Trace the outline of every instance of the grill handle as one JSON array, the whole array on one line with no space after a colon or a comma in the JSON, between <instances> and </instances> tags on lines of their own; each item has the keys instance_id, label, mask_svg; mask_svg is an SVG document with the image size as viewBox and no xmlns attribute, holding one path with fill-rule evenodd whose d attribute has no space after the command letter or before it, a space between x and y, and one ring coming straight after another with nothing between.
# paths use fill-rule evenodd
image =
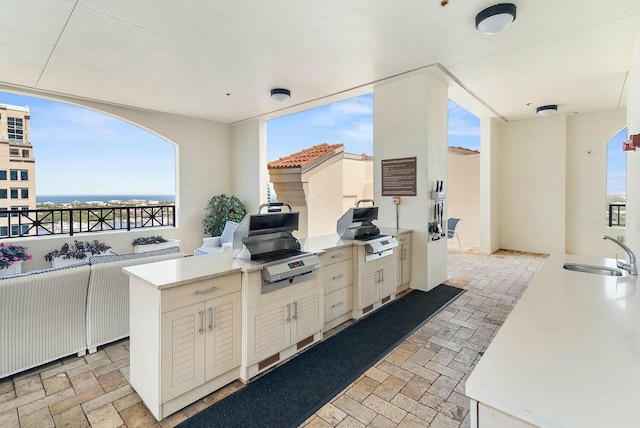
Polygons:
<instances>
[{"instance_id":1,"label":"grill handle","mask_svg":"<svg viewBox=\"0 0 640 428\"><path fill-rule=\"evenodd\" d=\"M356 207L359 207L361 203L369 202L373 206L375 206L375 201L372 199L361 199L356 202Z\"/></svg>"},{"instance_id":2,"label":"grill handle","mask_svg":"<svg viewBox=\"0 0 640 428\"><path fill-rule=\"evenodd\" d=\"M261 213L263 208L267 207L267 212L280 212L282 211L282 207L284 206L288 207L290 213L291 211L292 213L292 209L291 205L285 202L270 202L272 203L267 203L259 205L258 214L260 214Z\"/></svg>"}]
</instances>

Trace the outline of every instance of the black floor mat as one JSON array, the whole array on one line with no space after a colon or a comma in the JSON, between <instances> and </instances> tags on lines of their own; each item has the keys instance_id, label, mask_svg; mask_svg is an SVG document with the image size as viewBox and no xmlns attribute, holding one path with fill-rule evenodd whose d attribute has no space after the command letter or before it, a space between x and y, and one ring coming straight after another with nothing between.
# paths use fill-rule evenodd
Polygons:
<instances>
[{"instance_id":1,"label":"black floor mat","mask_svg":"<svg viewBox=\"0 0 640 428\"><path fill-rule=\"evenodd\" d=\"M295 427L302 423L336 395L464 291L447 285L440 285L427 292L414 291L382 308L328 339L320 343L276 369L180 424L178 428L213 427Z\"/></svg>"}]
</instances>

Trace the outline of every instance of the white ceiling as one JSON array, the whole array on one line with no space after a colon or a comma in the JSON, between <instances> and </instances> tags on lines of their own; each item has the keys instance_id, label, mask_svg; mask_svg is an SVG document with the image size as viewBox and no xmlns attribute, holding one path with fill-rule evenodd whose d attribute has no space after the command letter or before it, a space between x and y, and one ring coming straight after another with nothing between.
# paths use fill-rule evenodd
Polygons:
<instances>
[{"instance_id":1,"label":"white ceiling","mask_svg":"<svg viewBox=\"0 0 640 428\"><path fill-rule=\"evenodd\" d=\"M0 82L11 86L206 119L229 124L279 111L286 107L317 104L352 94L390 77L435 64L507 121L535 117L535 106L558 103L560 113L595 111L625 106L625 81L640 28L640 0L514 0L518 8L518 18L504 33L486 37L474 29L475 14L496 2L485 0L449 0L448 6L440 7L440 0L327 0L319 1L283 0L192 0L185 2L162 0L1 0L0 8L3 24L0 28ZM269 99L270 88L290 88L293 97L286 105Z\"/></svg>"}]
</instances>

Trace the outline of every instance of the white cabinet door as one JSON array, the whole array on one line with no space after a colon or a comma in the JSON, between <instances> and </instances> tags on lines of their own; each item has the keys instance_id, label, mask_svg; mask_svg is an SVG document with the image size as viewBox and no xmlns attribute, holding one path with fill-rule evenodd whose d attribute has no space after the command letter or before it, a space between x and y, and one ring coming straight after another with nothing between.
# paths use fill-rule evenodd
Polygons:
<instances>
[{"instance_id":1,"label":"white cabinet door","mask_svg":"<svg viewBox=\"0 0 640 428\"><path fill-rule=\"evenodd\" d=\"M379 270L366 270L366 271L359 273L358 302L358 309L362 309L379 301L380 300L379 287Z\"/></svg>"},{"instance_id":2,"label":"white cabinet door","mask_svg":"<svg viewBox=\"0 0 640 428\"><path fill-rule=\"evenodd\" d=\"M397 286L396 285L396 279L394 269L394 265L395 265L393 257L387 256L384 260L380 265L380 271L379 269L378 279L380 287L380 298L383 299L391 295L391 294L395 294Z\"/></svg>"},{"instance_id":3,"label":"white cabinet door","mask_svg":"<svg viewBox=\"0 0 640 428\"><path fill-rule=\"evenodd\" d=\"M292 309L289 303L290 299L283 299L266 304L247 310L247 317L248 322L247 331L247 360L249 364L254 364L288 347L291 342L291 335L290 320L292 316Z\"/></svg>"},{"instance_id":4,"label":"white cabinet door","mask_svg":"<svg viewBox=\"0 0 640 428\"><path fill-rule=\"evenodd\" d=\"M235 292L219 298L209 300L205 302L206 328L205 340L206 350L206 382L240 365L241 361L241 292Z\"/></svg>"},{"instance_id":5,"label":"white cabinet door","mask_svg":"<svg viewBox=\"0 0 640 428\"><path fill-rule=\"evenodd\" d=\"M292 308L291 333L291 343L294 344L301 340L306 338L321 330L324 322L323 301L323 288L317 287L292 296L290 304Z\"/></svg>"},{"instance_id":6,"label":"white cabinet door","mask_svg":"<svg viewBox=\"0 0 640 428\"><path fill-rule=\"evenodd\" d=\"M404 253L403 252L402 267L402 281L397 285L402 285L407 284L411 282L411 258L412 254L411 247L411 241L407 244L403 245L403 249Z\"/></svg>"},{"instance_id":7,"label":"white cabinet door","mask_svg":"<svg viewBox=\"0 0 640 428\"><path fill-rule=\"evenodd\" d=\"M204 303L199 303L182 308L167 312L162 315L161 340L162 401L164 402L191 390L205 382L204 358Z\"/></svg>"}]
</instances>

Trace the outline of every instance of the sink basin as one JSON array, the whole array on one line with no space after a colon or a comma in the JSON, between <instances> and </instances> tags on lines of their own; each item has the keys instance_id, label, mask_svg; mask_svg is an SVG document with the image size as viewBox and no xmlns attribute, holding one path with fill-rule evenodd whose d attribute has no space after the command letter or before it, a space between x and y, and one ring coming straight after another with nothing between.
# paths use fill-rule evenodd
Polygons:
<instances>
[{"instance_id":1,"label":"sink basin","mask_svg":"<svg viewBox=\"0 0 640 428\"><path fill-rule=\"evenodd\" d=\"M586 273L596 274L600 275L617 276L624 276L623 272L619 269L601 266L588 265L584 264L569 263L565 263L563 267L564 269Z\"/></svg>"}]
</instances>

